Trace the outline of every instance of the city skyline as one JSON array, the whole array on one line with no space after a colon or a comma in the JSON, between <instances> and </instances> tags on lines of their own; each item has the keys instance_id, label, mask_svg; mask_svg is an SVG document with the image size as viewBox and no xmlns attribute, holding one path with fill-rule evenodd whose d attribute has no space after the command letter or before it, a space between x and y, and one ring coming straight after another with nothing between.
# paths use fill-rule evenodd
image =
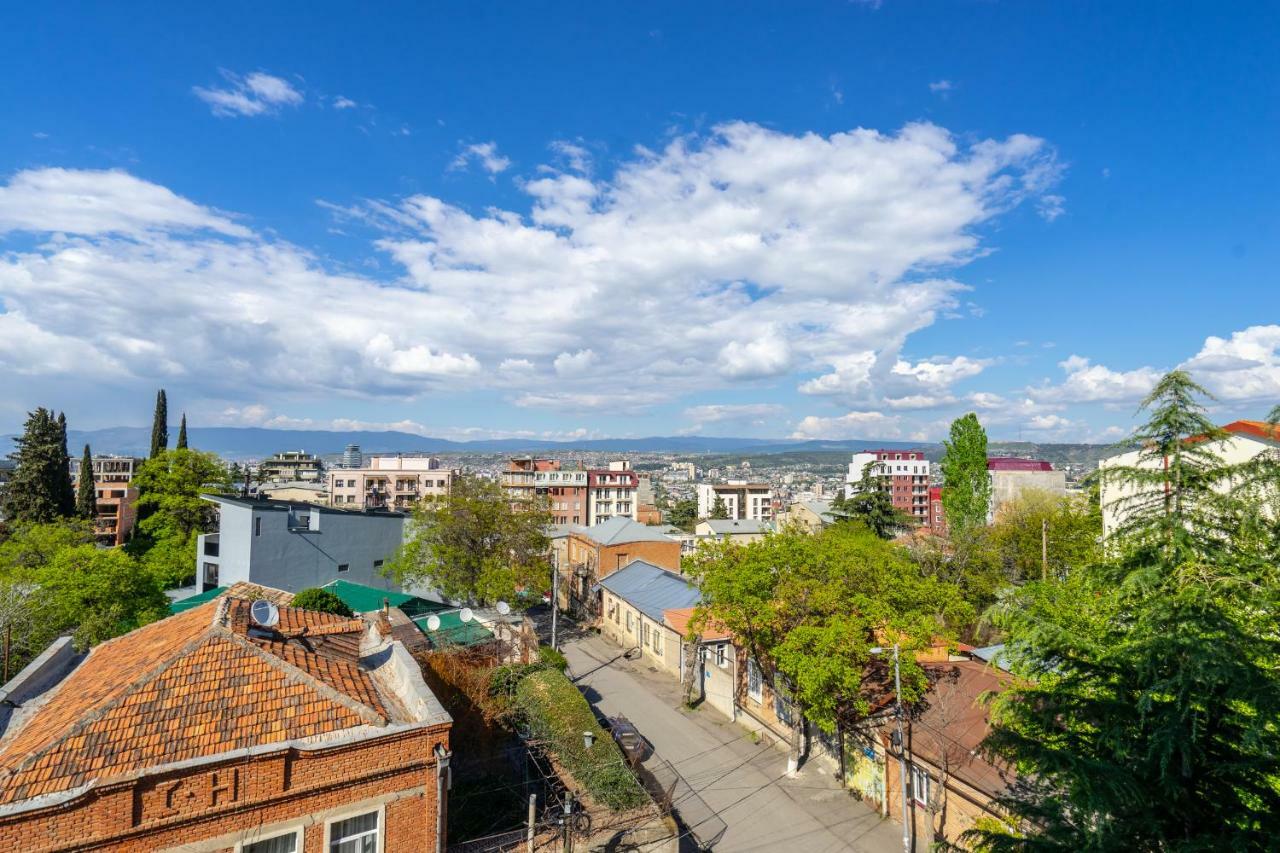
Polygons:
<instances>
[{"instance_id":1,"label":"city skyline","mask_svg":"<svg viewBox=\"0 0 1280 853\"><path fill-rule=\"evenodd\" d=\"M493 8L374 17L261 13L246 39L247 15L157 9L148 24L100 10L26 9L0 45L29 71L20 89L10 80L0 121L0 368L9 374L0 408L0 434L18 432L26 411L42 404L66 411L75 429L147 424L155 387L197 425L400 430L440 438L576 438L684 435L938 441L955 415L975 410L996 440L1113 442L1127 431L1137 402L1161 372L1183 365L1218 396L1217 419L1260 418L1280 399L1280 301L1276 296L1275 110L1263 98L1280 80L1280 62L1257 33L1276 30L1274 10L1211 19L1208 6L1028 10L978 2L935 9L890 2L831 4L778 18L720 7L601 10L589 20L560 11ZM192 34L179 42L150 37L177 26Z\"/></svg>"}]
</instances>

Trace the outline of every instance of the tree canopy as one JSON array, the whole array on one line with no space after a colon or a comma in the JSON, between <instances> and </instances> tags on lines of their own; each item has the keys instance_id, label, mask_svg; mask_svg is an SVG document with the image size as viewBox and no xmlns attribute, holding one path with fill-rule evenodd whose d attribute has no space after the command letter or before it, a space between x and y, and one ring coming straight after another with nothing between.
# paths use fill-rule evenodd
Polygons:
<instances>
[{"instance_id":1,"label":"tree canopy","mask_svg":"<svg viewBox=\"0 0 1280 853\"><path fill-rule=\"evenodd\" d=\"M1280 615L1280 570L1275 559L1275 521L1238 493L1239 470L1221 458L1217 428L1204 416L1203 391L1177 370L1162 379L1141 406L1149 418L1134 434L1139 463L1101 473L1123 489L1126 517L1096 563L1008 591L991 612L992 622L1006 634L1007 653L1020 679L995 700L988 751L1017 765L1025 783L1000 801L1015 819L1013 828L980 827L970 835L991 850L1269 850L1280 833L1280 645L1274 630Z\"/></svg>"},{"instance_id":2,"label":"tree canopy","mask_svg":"<svg viewBox=\"0 0 1280 853\"><path fill-rule=\"evenodd\" d=\"M402 583L428 583L448 598L481 604L514 597L518 590L541 594L550 588L549 543L545 531L552 518L543 501L515 504L500 484L492 480L465 474L453 481L449 494L421 500L414 509L406 542L385 569Z\"/></svg>"},{"instance_id":3,"label":"tree canopy","mask_svg":"<svg viewBox=\"0 0 1280 853\"><path fill-rule=\"evenodd\" d=\"M44 408L38 408L28 414L22 435L15 440L16 451L9 457L17 464L4 494L4 516L12 523L47 523L74 513L75 499L69 472L69 460L66 455L66 436L65 419Z\"/></svg>"},{"instance_id":4,"label":"tree canopy","mask_svg":"<svg viewBox=\"0 0 1280 853\"><path fill-rule=\"evenodd\" d=\"M858 521L882 539L889 539L914 526L914 519L894 506L890 492L872 472L876 463L872 462L865 466L857 486L849 490L847 495L843 492L831 503L831 512L837 519Z\"/></svg>"},{"instance_id":5,"label":"tree canopy","mask_svg":"<svg viewBox=\"0 0 1280 853\"><path fill-rule=\"evenodd\" d=\"M975 413L969 413L955 420L951 425L949 439L944 441L944 454L940 462L944 483L941 498L948 525L954 531L972 530L987 523L990 507L991 489L987 466L987 436Z\"/></svg>"},{"instance_id":6,"label":"tree canopy","mask_svg":"<svg viewBox=\"0 0 1280 853\"><path fill-rule=\"evenodd\" d=\"M130 547L166 587L180 585L195 572L195 536L211 527L215 509L199 496L204 492L229 491L231 484L226 469L214 454L187 449L164 450L156 457L143 463L134 475L133 484L139 491L137 503L142 519Z\"/></svg>"},{"instance_id":7,"label":"tree canopy","mask_svg":"<svg viewBox=\"0 0 1280 853\"><path fill-rule=\"evenodd\" d=\"M713 619L728 628L771 677L783 675L794 703L825 731L835 731L838 718L855 719L869 710L863 684L884 676L869 649L897 641L904 647L903 699L912 700L923 688L923 674L909 652L953 635L957 627L972 620L974 613L955 586L922 575L903 548L885 541L860 524L848 523L832 526L816 535L790 529L743 546L709 542L690 559L686 572L699 583L704 599L695 616L694 625Z\"/></svg>"},{"instance_id":8,"label":"tree canopy","mask_svg":"<svg viewBox=\"0 0 1280 853\"><path fill-rule=\"evenodd\" d=\"M329 590L321 588L309 588L300 591L294 595L290 603L292 607L332 614L351 618L354 614L350 607L339 597Z\"/></svg>"}]
</instances>

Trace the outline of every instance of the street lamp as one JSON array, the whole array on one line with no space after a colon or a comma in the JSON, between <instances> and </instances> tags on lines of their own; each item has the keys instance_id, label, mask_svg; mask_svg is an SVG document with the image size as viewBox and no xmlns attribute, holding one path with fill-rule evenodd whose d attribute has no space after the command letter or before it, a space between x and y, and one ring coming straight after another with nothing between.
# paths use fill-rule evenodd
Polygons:
<instances>
[{"instance_id":1,"label":"street lamp","mask_svg":"<svg viewBox=\"0 0 1280 853\"><path fill-rule=\"evenodd\" d=\"M911 853L908 804L907 771L905 756L905 740L903 732L903 712L901 700L901 688L899 658L899 646L896 642L892 647L895 687L896 738L900 765L900 779L902 791L903 831L903 853ZM871 655L881 655L886 651L884 647L879 646L868 649Z\"/></svg>"}]
</instances>

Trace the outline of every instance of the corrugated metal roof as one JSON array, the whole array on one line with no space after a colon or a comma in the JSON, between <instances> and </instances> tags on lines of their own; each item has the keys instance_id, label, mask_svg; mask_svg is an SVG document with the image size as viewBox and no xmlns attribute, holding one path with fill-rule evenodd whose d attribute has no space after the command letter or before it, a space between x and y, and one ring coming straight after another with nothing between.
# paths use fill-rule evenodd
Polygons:
<instances>
[{"instance_id":1,"label":"corrugated metal roof","mask_svg":"<svg viewBox=\"0 0 1280 853\"><path fill-rule=\"evenodd\" d=\"M708 525L713 532L718 535L747 534L762 534L773 531L772 525L768 523L750 519L709 519L699 523Z\"/></svg>"},{"instance_id":2,"label":"corrugated metal roof","mask_svg":"<svg viewBox=\"0 0 1280 853\"><path fill-rule=\"evenodd\" d=\"M610 591L658 622L662 622L666 610L695 607L701 599L700 591L682 576L660 568L642 560L635 560L601 580L598 585Z\"/></svg>"},{"instance_id":3,"label":"corrugated metal roof","mask_svg":"<svg viewBox=\"0 0 1280 853\"><path fill-rule=\"evenodd\" d=\"M675 541L661 532L659 528L641 524L622 515L581 530L584 535L603 545L644 541Z\"/></svg>"}]
</instances>

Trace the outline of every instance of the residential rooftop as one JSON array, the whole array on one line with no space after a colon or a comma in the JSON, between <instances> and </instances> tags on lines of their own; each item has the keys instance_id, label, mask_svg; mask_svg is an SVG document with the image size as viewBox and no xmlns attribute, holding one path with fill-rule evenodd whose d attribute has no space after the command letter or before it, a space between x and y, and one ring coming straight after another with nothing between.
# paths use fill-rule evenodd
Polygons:
<instances>
[{"instance_id":1,"label":"residential rooftop","mask_svg":"<svg viewBox=\"0 0 1280 853\"><path fill-rule=\"evenodd\" d=\"M580 528L576 531L602 545L610 545L634 542L651 541L674 541L668 536L662 533L659 528L643 524L624 516L618 516L589 527Z\"/></svg>"},{"instance_id":2,"label":"residential rooftop","mask_svg":"<svg viewBox=\"0 0 1280 853\"><path fill-rule=\"evenodd\" d=\"M204 493L201 498L214 502L229 504L262 511L296 512L302 510L330 515L362 515L382 517L405 517L405 513L377 508L353 508L349 509L323 504L301 501L277 500L268 497L248 498L235 495ZM263 484L262 490L269 493L273 484Z\"/></svg>"},{"instance_id":3,"label":"residential rooftop","mask_svg":"<svg viewBox=\"0 0 1280 853\"><path fill-rule=\"evenodd\" d=\"M663 622L665 611L695 607L701 600L701 592L685 577L658 567L646 561L637 559L602 579L597 586L609 590L657 622Z\"/></svg>"},{"instance_id":4,"label":"residential rooftop","mask_svg":"<svg viewBox=\"0 0 1280 853\"><path fill-rule=\"evenodd\" d=\"M373 622L280 606L278 624L268 629L253 622L249 612L254 602L225 595L101 644L55 685L24 703L0 738L0 807L40 798L31 807L67 800L101 783L184 764L221 760L241 750L293 747L303 749L451 722L449 716L426 685L404 645L384 639Z\"/></svg>"}]
</instances>

